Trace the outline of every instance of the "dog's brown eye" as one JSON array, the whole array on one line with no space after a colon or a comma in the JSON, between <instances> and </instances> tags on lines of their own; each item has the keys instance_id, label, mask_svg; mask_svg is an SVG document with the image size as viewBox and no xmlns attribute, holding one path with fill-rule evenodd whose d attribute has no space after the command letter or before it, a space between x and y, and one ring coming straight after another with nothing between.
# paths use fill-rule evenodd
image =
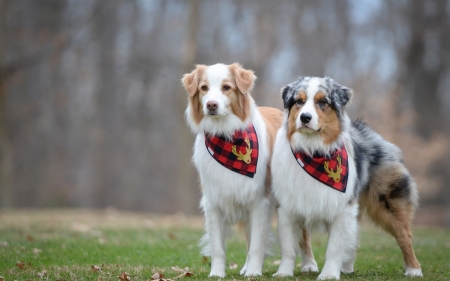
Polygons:
<instances>
[{"instance_id":1,"label":"dog's brown eye","mask_svg":"<svg viewBox=\"0 0 450 281\"><path fill-rule=\"evenodd\" d=\"M302 99L298 99L294 102L298 105L303 105L304 103Z\"/></svg>"},{"instance_id":2,"label":"dog's brown eye","mask_svg":"<svg viewBox=\"0 0 450 281\"><path fill-rule=\"evenodd\" d=\"M208 87L205 85L201 87L201 90L204 91L208 91Z\"/></svg>"},{"instance_id":3,"label":"dog's brown eye","mask_svg":"<svg viewBox=\"0 0 450 281\"><path fill-rule=\"evenodd\" d=\"M325 106L327 103L328 102L324 99L322 99L318 101L318 104L321 106Z\"/></svg>"},{"instance_id":4,"label":"dog's brown eye","mask_svg":"<svg viewBox=\"0 0 450 281\"><path fill-rule=\"evenodd\" d=\"M227 91L231 89L231 87L227 85L225 85L222 87L223 91Z\"/></svg>"}]
</instances>

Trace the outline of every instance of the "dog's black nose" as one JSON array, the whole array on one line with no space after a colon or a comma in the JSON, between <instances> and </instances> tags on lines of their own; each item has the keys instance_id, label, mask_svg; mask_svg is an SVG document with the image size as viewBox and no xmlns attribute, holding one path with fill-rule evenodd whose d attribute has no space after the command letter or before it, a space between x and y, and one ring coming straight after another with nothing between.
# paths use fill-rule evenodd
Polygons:
<instances>
[{"instance_id":1,"label":"dog's black nose","mask_svg":"<svg viewBox=\"0 0 450 281\"><path fill-rule=\"evenodd\" d=\"M312 115L309 113L303 113L300 115L300 119L302 123L306 124L310 122L312 118Z\"/></svg>"}]
</instances>

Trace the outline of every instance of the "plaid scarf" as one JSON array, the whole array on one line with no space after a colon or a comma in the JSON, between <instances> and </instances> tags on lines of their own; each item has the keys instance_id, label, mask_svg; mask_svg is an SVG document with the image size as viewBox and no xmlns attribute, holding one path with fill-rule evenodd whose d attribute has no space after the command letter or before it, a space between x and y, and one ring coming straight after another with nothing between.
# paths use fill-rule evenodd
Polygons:
<instances>
[{"instance_id":1,"label":"plaid scarf","mask_svg":"<svg viewBox=\"0 0 450 281\"><path fill-rule=\"evenodd\" d=\"M250 123L246 130L242 131L236 131L231 141L222 136L212 136L206 133L205 134L205 144L208 151L215 160L225 167L235 172L252 178L256 172L256 169L258 157L258 139L253 124Z\"/></svg>"},{"instance_id":2,"label":"plaid scarf","mask_svg":"<svg viewBox=\"0 0 450 281\"><path fill-rule=\"evenodd\" d=\"M333 153L329 158L322 155L313 155L312 158L305 153L292 151L299 165L311 176L322 183L332 188L345 193L347 185L348 175L348 155L344 143L343 145Z\"/></svg>"}]
</instances>

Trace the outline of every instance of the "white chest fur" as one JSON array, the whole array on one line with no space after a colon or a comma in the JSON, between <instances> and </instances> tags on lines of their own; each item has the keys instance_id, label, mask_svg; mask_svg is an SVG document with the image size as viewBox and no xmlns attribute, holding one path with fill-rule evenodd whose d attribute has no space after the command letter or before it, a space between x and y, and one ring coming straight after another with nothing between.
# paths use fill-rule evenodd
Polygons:
<instances>
[{"instance_id":1,"label":"white chest fur","mask_svg":"<svg viewBox=\"0 0 450 281\"><path fill-rule=\"evenodd\" d=\"M220 210L225 216L230 223L234 223L245 218L250 206L264 197L264 189L268 158L269 154L266 136L266 128L264 123L260 114L255 110L254 116L252 121L258 138L259 151L256 174L251 178L240 174L226 168L216 161L209 153L205 145L204 134L197 135L194 146L193 162L198 170L202 186L202 190L203 194L201 202L201 208L206 209L214 208Z\"/></svg>"},{"instance_id":2,"label":"white chest fur","mask_svg":"<svg viewBox=\"0 0 450 281\"><path fill-rule=\"evenodd\" d=\"M275 143L271 166L272 170L274 195L282 207L287 210L290 214L298 216L305 224L313 227L324 222L330 222L343 211L345 207L353 197L353 193L355 182L355 165L353 156L351 144L345 143L349 154L349 175L346 192L342 193L327 186L315 179L303 170L296 160L292 153L287 137L286 129L283 127L278 131Z\"/></svg>"}]
</instances>

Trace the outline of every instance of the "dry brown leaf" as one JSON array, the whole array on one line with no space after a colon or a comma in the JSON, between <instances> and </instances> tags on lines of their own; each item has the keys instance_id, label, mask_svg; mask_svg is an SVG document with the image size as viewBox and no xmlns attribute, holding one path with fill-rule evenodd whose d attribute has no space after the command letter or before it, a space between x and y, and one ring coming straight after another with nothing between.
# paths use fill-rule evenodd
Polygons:
<instances>
[{"instance_id":1,"label":"dry brown leaf","mask_svg":"<svg viewBox=\"0 0 450 281\"><path fill-rule=\"evenodd\" d=\"M173 279L177 279L186 277L190 277L195 274L191 272L189 272L189 267L186 267L183 269L177 266L173 267L171 267L172 270L176 272L180 272L181 274L178 276Z\"/></svg>"},{"instance_id":2,"label":"dry brown leaf","mask_svg":"<svg viewBox=\"0 0 450 281\"><path fill-rule=\"evenodd\" d=\"M101 271L101 268L95 265L92 265L91 268L93 272Z\"/></svg>"},{"instance_id":3,"label":"dry brown leaf","mask_svg":"<svg viewBox=\"0 0 450 281\"><path fill-rule=\"evenodd\" d=\"M38 254L43 252L43 250L37 248L33 248L32 251L34 254Z\"/></svg>"},{"instance_id":4,"label":"dry brown leaf","mask_svg":"<svg viewBox=\"0 0 450 281\"><path fill-rule=\"evenodd\" d=\"M176 238L176 235L170 232L166 235L168 235L169 239L174 240L176 240L177 236Z\"/></svg>"},{"instance_id":5,"label":"dry brown leaf","mask_svg":"<svg viewBox=\"0 0 450 281\"><path fill-rule=\"evenodd\" d=\"M206 264L209 264L211 267L211 263L208 262L208 257L207 256L203 256L203 258L202 262Z\"/></svg>"},{"instance_id":6,"label":"dry brown leaf","mask_svg":"<svg viewBox=\"0 0 450 281\"><path fill-rule=\"evenodd\" d=\"M4 281L4 277L2 276L0 276L0 281Z\"/></svg>"},{"instance_id":7,"label":"dry brown leaf","mask_svg":"<svg viewBox=\"0 0 450 281\"><path fill-rule=\"evenodd\" d=\"M32 266L31 262L27 262L27 264L29 267L33 267Z\"/></svg>"},{"instance_id":8,"label":"dry brown leaf","mask_svg":"<svg viewBox=\"0 0 450 281\"><path fill-rule=\"evenodd\" d=\"M126 274L128 273L124 272L122 274L118 276L119 279L123 281L126 280L124 281L129 281L132 279Z\"/></svg>"},{"instance_id":9,"label":"dry brown leaf","mask_svg":"<svg viewBox=\"0 0 450 281\"><path fill-rule=\"evenodd\" d=\"M186 271L177 266L174 266L170 268L173 269L171 270L178 272L184 273Z\"/></svg>"},{"instance_id":10,"label":"dry brown leaf","mask_svg":"<svg viewBox=\"0 0 450 281\"><path fill-rule=\"evenodd\" d=\"M164 278L164 274L159 272L156 273L151 276L152 280L158 280Z\"/></svg>"},{"instance_id":11,"label":"dry brown leaf","mask_svg":"<svg viewBox=\"0 0 450 281\"><path fill-rule=\"evenodd\" d=\"M235 263L231 263L233 262L229 263L229 269L233 270L238 269L238 265Z\"/></svg>"},{"instance_id":12,"label":"dry brown leaf","mask_svg":"<svg viewBox=\"0 0 450 281\"><path fill-rule=\"evenodd\" d=\"M33 236L29 235L27 235L26 238L28 241L34 241L34 240Z\"/></svg>"},{"instance_id":13,"label":"dry brown leaf","mask_svg":"<svg viewBox=\"0 0 450 281\"><path fill-rule=\"evenodd\" d=\"M190 277L194 275L194 273L190 272L185 272L180 275L174 278L177 279L186 277Z\"/></svg>"},{"instance_id":14,"label":"dry brown leaf","mask_svg":"<svg viewBox=\"0 0 450 281\"><path fill-rule=\"evenodd\" d=\"M274 260L274 262L273 260L271 264L276 265L280 265L281 264L281 260Z\"/></svg>"},{"instance_id":15,"label":"dry brown leaf","mask_svg":"<svg viewBox=\"0 0 450 281\"><path fill-rule=\"evenodd\" d=\"M19 269L23 269L25 267L25 263L23 262L17 261L16 265Z\"/></svg>"},{"instance_id":16,"label":"dry brown leaf","mask_svg":"<svg viewBox=\"0 0 450 281\"><path fill-rule=\"evenodd\" d=\"M47 277L48 272L46 270L42 270L44 271L37 273L37 276L41 278L45 277L46 275Z\"/></svg>"}]
</instances>

